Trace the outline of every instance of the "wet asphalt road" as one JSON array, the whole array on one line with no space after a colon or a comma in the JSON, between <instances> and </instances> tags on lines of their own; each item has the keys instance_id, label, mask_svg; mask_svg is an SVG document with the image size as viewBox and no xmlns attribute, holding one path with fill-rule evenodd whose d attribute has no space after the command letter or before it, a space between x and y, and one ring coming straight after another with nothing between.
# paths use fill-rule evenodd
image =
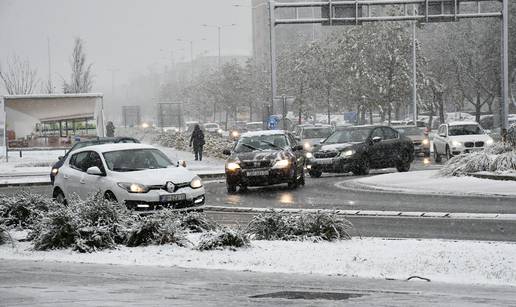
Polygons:
<instances>
[{"instance_id":1,"label":"wet asphalt road","mask_svg":"<svg viewBox=\"0 0 516 307\"><path fill-rule=\"evenodd\" d=\"M432 282L353 278L344 276L328 276L313 274L293 274L242 272L219 270L189 269L174 267L144 266L133 266L4 260L0 264L0 306L215 306L331 306L347 304L358 306L510 306L516 305L516 293L511 286L460 285Z\"/></svg>"}]
</instances>

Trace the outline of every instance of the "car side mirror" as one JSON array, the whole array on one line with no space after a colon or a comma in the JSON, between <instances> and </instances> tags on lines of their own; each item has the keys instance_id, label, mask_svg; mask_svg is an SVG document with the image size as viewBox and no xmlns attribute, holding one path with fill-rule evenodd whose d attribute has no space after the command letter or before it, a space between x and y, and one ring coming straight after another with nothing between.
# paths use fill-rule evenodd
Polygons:
<instances>
[{"instance_id":1,"label":"car side mirror","mask_svg":"<svg viewBox=\"0 0 516 307\"><path fill-rule=\"evenodd\" d=\"M102 176L103 174L103 172L99 169L100 168L96 166L92 166L87 169L86 173L90 175Z\"/></svg>"},{"instance_id":2,"label":"car side mirror","mask_svg":"<svg viewBox=\"0 0 516 307\"><path fill-rule=\"evenodd\" d=\"M295 151L300 151L304 149L303 146L304 145L296 145L292 147L292 150Z\"/></svg>"},{"instance_id":3,"label":"car side mirror","mask_svg":"<svg viewBox=\"0 0 516 307\"><path fill-rule=\"evenodd\" d=\"M323 142L327 139L321 139L319 140L319 144L325 143Z\"/></svg>"},{"instance_id":4,"label":"car side mirror","mask_svg":"<svg viewBox=\"0 0 516 307\"><path fill-rule=\"evenodd\" d=\"M231 155L231 151L228 149L224 149L222 153L225 155L229 155L227 156Z\"/></svg>"},{"instance_id":5,"label":"car side mirror","mask_svg":"<svg viewBox=\"0 0 516 307\"><path fill-rule=\"evenodd\" d=\"M378 143L378 142L382 141L382 137L378 136L376 136L372 138L372 142L374 143Z\"/></svg>"}]
</instances>

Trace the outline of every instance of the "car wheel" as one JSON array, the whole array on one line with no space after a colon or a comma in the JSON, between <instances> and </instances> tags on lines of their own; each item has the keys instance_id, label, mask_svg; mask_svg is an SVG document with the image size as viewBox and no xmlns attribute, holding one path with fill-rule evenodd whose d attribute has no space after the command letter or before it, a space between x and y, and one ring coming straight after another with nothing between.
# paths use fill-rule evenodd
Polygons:
<instances>
[{"instance_id":1,"label":"car wheel","mask_svg":"<svg viewBox=\"0 0 516 307\"><path fill-rule=\"evenodd\" d=\"M233 184L229 184L228 182L227 187L227 192L231 194L236 193L237 187L237 186Z\"/></svg>"},{"instance_id":2,"label":"car wheel","mask_svg":"<svg viewBox=\"0 0 516 307\"><path fill-rule=\"evenodd\" d=\"M309 173L310 177L314 178L318 178L321 177L322 173L321 171L315 170L310 170Z\"/></svg>"},{"instance_id":3,"label":"car wheel","mask_svg":"<svg viewBox=\"0 0 516 307\"><path fill-rule=\"evenodd\" d=\"M63 192L59 189L55 189L57 190L54 193L54 200L58 203L65 205L67 204L67 202Z\"/></svg>"},{"instance_id":4,"label":"car wheel","mask_svg":"<svg viewBox=\"0 0 516 307\"><path fill-rule=\"evenodd\" d=\"M410 168L411 163L410 162L410 155L407 151L403 151L401 154L400 160L399 160L397 165L396 166L398 172L407 172Z\"/></svg>"},{"instance_id":5,"label":"car wheel","mask_svg":"<svg viewBox=\"0 0 516 307\"><path fill-rule=\"evenodd\" d=\"M246 185L241 185L239 191L242 192L247 192L248 190L248 186Z\"/></svg>"},{"instance_id":6,"label":"car wheel","mask_svg":"<svg viewBox=\"0 0 516 307\"><path fill-rule=\"evenodd\" d=\"M434 144L434 160L436 163L440 163L442 160L441 156L440 155L437 150L436 146Z\"/></svg>"},{"instance_id":7,"label":"car wheel","mask_svg":"<svg viewBox=\"0 0 516 307\"><path fill-rule=\"evenodd\" d=\"M116 197L113 193L114 192L108 191L106 192L105 192L104 196L105 200L109 201L110 202L117 202L117 198Z\"/></svg>"},{"instance_id":8,"label":"car wheel","mask_svg":"<svg viewBox=\"0 0 516 307\"><path fill-rule=\"evenodd\" d=\"M452 155L448 146L446 148L446 159L449 160L452 158Z\"/></svg>"},{"instance_id":9,"label":"car wheel","mask_svg":"<svg viewBox=\"0 0 516 307\"><path fill-rule=\"evenodd\" d=\"M352 172L355 175L368 175L370 170L370 165L369 158L365 157L363 157L363 158L359 160L358 165L357 164Z\"/></svg>"}]
</instances>

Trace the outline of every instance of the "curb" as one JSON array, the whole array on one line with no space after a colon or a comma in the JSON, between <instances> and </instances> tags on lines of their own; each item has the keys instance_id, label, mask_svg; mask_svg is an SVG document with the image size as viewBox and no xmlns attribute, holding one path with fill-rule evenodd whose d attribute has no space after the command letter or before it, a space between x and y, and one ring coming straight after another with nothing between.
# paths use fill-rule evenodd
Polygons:
<instances>
[{"instance_id":1,"label":"curb","mask_svg":"<svg viewBox=\"0 0 516 307\"><path fill-rule=\"evenodd\" d=\"M473 177L483 179L487 179L503 181L516 181L516 176L512 175L513 176L509 175L492 174L474 173L473 173L468 174L468 175Z\"/></svg>"},{"instance_id":2,"label":"curb","mask_svg":"<svg viewBox=\"0 0 516 307\"><path fill-rule=\"evenodd\" d=\"M400 195L398 194L407 195L419 195L426 196L431 195L434 197L457 197L480 198L495 198L516 199L516 195L498 194L486 194L464 193L456 193L433 191L423 192L425 191L416 191L404 190L393 188L383 188L380 186L369 185L363 183L353 182L355 179L351 180L347 180L338 182L333 185L340 189L355 192L365 192L376 193L391 194Z\"/></svg>"},{"instance_id":3,"label":"curb","mask_svg":"<svg viewBox=\"0 0 516 307\"><path fill-rule=\"evenodd\" d=\"M419 218L425 218L429 219L434 218L457 219L463 220L467 219L484 220L501 220L516 221L516 214L477 213L461 213L439 212L414 212L392 211L359 210L342 210L320 209L294 209L272 208L233 207L221 206L211 206L207 205L202 208L206 211L233 213L265 213L273 211L280 213L292 214L311 213L316 213L320 212L325 213L334 213L338 215L362 217L382 217Z\"/></svg>"},{"instance_id":4,"label":"curb","mask_svg":"<svg viewBox=\"0 0 516 307\"><path fill-rule=\"evenodd\" d=\"M33 182L13 183L2 183L0 184L0 188L10 187L41 186L51 186L51 182L49 181L42 181L40 182ZM202 179L220 179L225 177L225 173L210 173L206 174L196 174Z\"/></svg>"}]
</instances>

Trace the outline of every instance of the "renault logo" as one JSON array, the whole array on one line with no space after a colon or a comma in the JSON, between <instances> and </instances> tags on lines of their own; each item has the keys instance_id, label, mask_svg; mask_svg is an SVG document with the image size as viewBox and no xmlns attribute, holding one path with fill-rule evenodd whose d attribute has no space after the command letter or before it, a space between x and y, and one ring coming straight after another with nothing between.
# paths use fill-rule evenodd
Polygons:
<instances>
[{"instance_id":1,"label":"renault logo","mask_svg":"<svg viewBox=\"0 0 516 307\"><path fill-rule=\"evenodd\" d=\"M173 193L175 189L175 187L174 183L170 182L167 182L166 185L166 190L171 193Z\"/></svg>"}]
</instances>

